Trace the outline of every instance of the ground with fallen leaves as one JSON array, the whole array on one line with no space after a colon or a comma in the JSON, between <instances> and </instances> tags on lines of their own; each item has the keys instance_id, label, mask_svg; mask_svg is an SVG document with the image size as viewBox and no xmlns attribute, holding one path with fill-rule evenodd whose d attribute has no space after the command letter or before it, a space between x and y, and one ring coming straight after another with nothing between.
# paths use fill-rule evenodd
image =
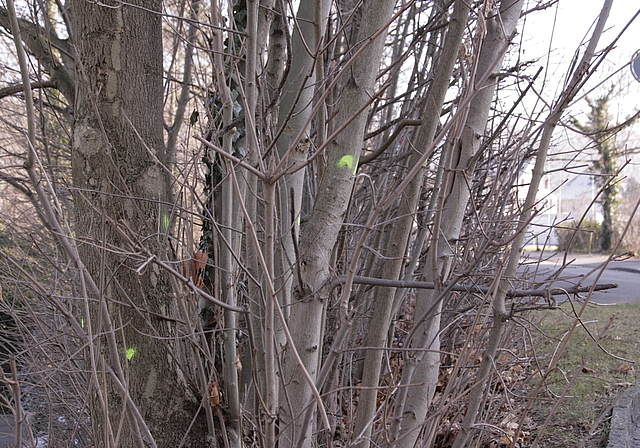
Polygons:
<instances>
[{"instance_id":1,"label":"ground with fallen leaves","mask_svg":"<svg viewBox=\"0 0 640 448\"><path fill-rule=\"evenodd\" d=\"M623 392L638 381L640 353L640 304L632 303L607 306L589 305L582 311L582 304L564 304L559 310L535 312L532 316L532 321L535 325L536 340L534 362L536 366L527 385L528 389L540 387L540 391L529 415L531 419L531 438L539 438L538 446L548 448L559 448L582 447L593 448L606 446L613 402Z\"/></svg>"}]
</instances>

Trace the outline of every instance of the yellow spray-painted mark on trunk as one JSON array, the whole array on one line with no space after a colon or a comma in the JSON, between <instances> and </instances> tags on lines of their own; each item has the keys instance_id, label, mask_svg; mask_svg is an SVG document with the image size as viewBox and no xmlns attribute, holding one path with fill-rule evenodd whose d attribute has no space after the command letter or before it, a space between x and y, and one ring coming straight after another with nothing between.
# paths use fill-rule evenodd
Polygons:
<instances>
[{"instance_id":1,"label":"yellow spray-painted mark on trunk","mask_svg":"<svg viewBox=\"0 0 640 448\"><path fill-rule=\"evenodd\" d=\"M356 174L357 168L357 164L356 164L354 156L350 155L345 155L340 158L337 163L337 167L340 168L344 168L351 169L354 175Z\"/></svg>"},{"instance_id":2,"label":"yellow spray-painted mark on trunk","mask_svg":"<svg viewBox=\"0 0 640 448\"><path fill-rule=\"evenodd\" d=\"M133 347L131 347L125 350L127 351L125 352L127 360L129 360L129 361L136 355L137 351L137 349Z\"/></svg>"}]
</instances>

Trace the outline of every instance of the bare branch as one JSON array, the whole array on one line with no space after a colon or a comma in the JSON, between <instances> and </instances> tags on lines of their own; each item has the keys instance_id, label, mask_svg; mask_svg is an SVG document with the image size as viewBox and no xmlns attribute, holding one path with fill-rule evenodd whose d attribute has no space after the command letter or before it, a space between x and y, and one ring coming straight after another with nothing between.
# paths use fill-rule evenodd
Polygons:
<instances>
[{"instance_id":1,"label":"bare branch","mask_svg":"<svg viewBox=\"0 0 640 448\"><path fill-rule=\"evenodd\" d=\"M21 83L17 85L14 85L3 88L0 89L0 98L2 98L20 93L24 91L24 87ZM32 81L30 85L31 89L50 88L57 88L58 84L55 80L47 80L49 81L33 82Z\"/></svg>"},{"instance_id":2,"label":"bare branch","mask_svg":"<svg viewBox=\"0 0 640 448\"><path fill-rule=\"evenodd\" d=\"M586 286L577 286L566 288L545 288L530 290L524 290L512 289L507 292L507 297L546 297L557 295L588 293L590 291L601 291L618 288L618 284L612 283L605 283ZM359 284L375 286L399 288L428 289L432 290L443 285L437 285L433 282L409 281L384 279L368 277L356 276L353 281L354 284ZM452 291L482 294L486 294L490 292L492 288L472 285L455 285L448 289ZM331 284L334 288L343 284L346 280L346 276L341 276L334 278Z\"/></svg>"}]
</instances>

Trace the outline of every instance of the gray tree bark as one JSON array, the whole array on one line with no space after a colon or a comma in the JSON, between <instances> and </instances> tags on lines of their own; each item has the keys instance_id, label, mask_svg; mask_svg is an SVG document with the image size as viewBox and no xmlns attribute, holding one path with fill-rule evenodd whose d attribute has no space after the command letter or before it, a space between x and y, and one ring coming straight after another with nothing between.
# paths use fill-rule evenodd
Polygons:
<instances>
[{"instance_id":1,"label":"gray tree bark","mask_svg":"<svg viewBox=\"0 0 640 448\"><path fill-rule=\"evenodd\" d=\"M370 101L375 84L377 70L372 70L372 61L380 61L386 31L379 33L387 27L393 11L394 2L389 0L370 0L363 3L363 16L357 41L366 46L351 66L342 92L336 123L350 123L347 127L330 142L327 151L326 168L320 183L316 200L310 218L301 231L299 267L303 284L294 288L294 303L291 307L289 322L292 335L305 367L314 378L318 374L323 336L323 316L329 291L327 283L332 273L331 260L338 233L343 223L354 181L366 123L366 114L358 112ZM311 426L304 427L303 419L294 420L312 400L311 389L300 377L299 367L287 360L287 349L285 346L284 386L287 390L287 397L283 397L281 412L285 423L289 424L282 435L284 446L290 446L298 440L304 441L300 447L311 446Z\"/></svg>"},{"instance_id":2,"label":"gray tree bark","mask_svg":"<svg viewBox=\"0 0 640 448\"><path fill-rule=\"evenodd\" d=\"M435 69L434 79L429 89L419 115L423 121L416 133L412 146L419 149L409 158L408 167L414 166L432 144L440 119L440 115L455 63L458 57L458 50L463 37L469 9L465 1L457 1L450 22L444 44ZM408 241L414 222L414 217L417 207L425 171L421 170L402 193L397 212L399 218L394 222L387 259L382 270L381 278L390 279L399 279L402 271L404 258L406 254ZM355 428L355 433L362 436L361 447L368 448L372 422L378 392L377 388L381 369L383 350L368 350L365 356L362 381L363 390L361 391ZM369 347L385 347L392 313L396 288L384 288L378 293L374 306L370 328L365 345Z\"/></svg>"},{"instance_id":3,"label":"gray tree bark","mask_svg":"<svg viewBox=\"0 0 640 448\"><path fill-rule=\"evenodd\" d=\"M146 251L158 257L169 257L169 248L163 235L169 224L168 208L165 202L170 192L159 163L165 159L162 124L163 99L162 78L161 1L142 1L142 8L126 5L112 7L78 0L71 2L77 53L77 96L73 134L72 162L76 229L82 260L100 288L100 296L90 298L90 314L84 318L91 323L100 355L93 362L107 371L102 387L106 391L107 403L92 401L91 414L96 446L135 447L145 445L176 448L185 439L185 446L206 446L206 432L201 419L197 419L190 432L185 434L196 414L198 401L186 384L174 353L175 321L164 316L172 316L174 297L169 277L142 253ZM151 433L146 433L139 420L132 418L135 405Z\"/></svg>"},{"instance_id":4,"label":"gray tree bark","mask_svg":"<svg viewBox=\"0 0 640 448\"><path fill-rule=\"evenodd\" d=\"M311 147L309 126L311 122L314 95L318 89L316 85L316 66L323 63L318 38L324 34L330 3L326 0L302 0L300 4L292 34L291 51L293 56L279 107L279 126L285 126L276 143L280 158L286 158L286 166L300 166L308 159ZM300 169L290 174L285 174L279 182L279 201L280 237L282 241L282 250L278 251L277 261L279 268L278 277L281 284L280 302L284 306L290 305L293 280L292 270L295 264L296 254L293 240L299 237L299 222L306 169ZM279 341L284 344L284 339L280 335ZM302 138L296 140L300 133ZM288 307L284 311L288 315Z\"/></svg>"},{"instance_id":5,"label":"gray tree bark","mask_svg":"<svg viewBox=\"0 0 640 448\"><path fill-rule=\"evenodd\" d=\"M427 254L423 275L425 280L445 283L449 277L454 253L455 241L459 240L464 215L470 196L469 188L475 167L476 156L481 144L495 90L495 77L491 74L498 70L508 42L512 37L520 15L522 0L507 0L501 2L499 11L481 11L476 35L482 44L475 66L476 76L471 78L474 84L485 78L489 83L476 92L468 107L466 122L462 128L452 134L445 155L445 178L440 192L441 196L439 218L434 226L433 241ZM440 316L443 302L434 302L438 294L424 289L418 293L415 315L416 320L428 313L428 317L424 323L416 323L422 327L414 346L428 349L423 355L407 361L406 375L411 377L403 380L403 384L422 384L409 388L406 394L406 403L403 410L399 433L402 437L396 446L406 448L413 447L420 433L419 429L425 420L437 384L440 362Z\"/></svg>"}]
</instances>

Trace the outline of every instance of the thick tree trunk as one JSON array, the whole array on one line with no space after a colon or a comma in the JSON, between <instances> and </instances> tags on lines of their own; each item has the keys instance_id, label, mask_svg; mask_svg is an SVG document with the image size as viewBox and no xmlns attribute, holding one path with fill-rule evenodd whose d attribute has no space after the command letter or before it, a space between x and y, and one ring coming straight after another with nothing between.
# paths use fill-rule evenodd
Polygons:
<instances>
[{"instance_id":1,"label":"thick tree trunk","mask_svg":"<svg viewBox=\"0 0 640 448\"><path fill-rule=\"evenodd\" d=\"M82 0L72 1L78 73L72 160L75 191L76 235L81 243L81 256L89 271L101 288L101 295L90 299L90 311L85 318L99 345L98 358L89 360L89 365L107 372L96 374L106 395L106 403L91 402L91 414L96 446L153 446L175 448L186 438L185 446L206 446L206 433L198 421L186 435L198 407L197 399L189 390L176 361L174 348L175 322L167 317L172 316L174 299L169 277L155 266L149 256L167 258L169 248L163 235L170 224L166 201L169 189L159 163L165 159L162 128L162 54L160 1L144 1L141 8L124 5L108 7Z\"/></svg>"}]
</instances>

